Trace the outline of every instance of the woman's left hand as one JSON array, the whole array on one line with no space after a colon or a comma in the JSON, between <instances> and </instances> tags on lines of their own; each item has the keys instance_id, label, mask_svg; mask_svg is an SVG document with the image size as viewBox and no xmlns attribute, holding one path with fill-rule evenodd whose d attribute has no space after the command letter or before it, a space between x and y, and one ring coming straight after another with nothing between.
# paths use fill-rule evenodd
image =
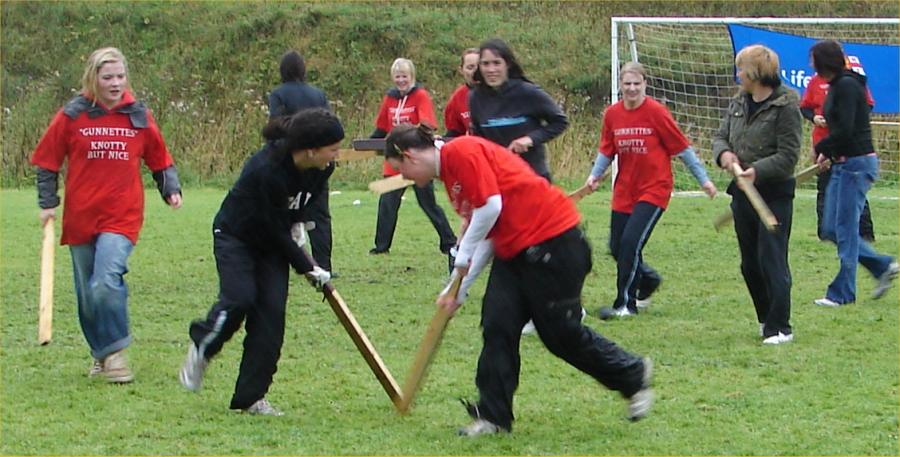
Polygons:
<instances>
[{"instance_id":1,"label":"woman's left hand","mask_svg":"<svg viewBox=\"0 0 900 457\"><path fill-rule=\"evenodd\" d=\"M170 207L177 209L181 207L183 201L181 193L174 193L167 196L166 200Z\"/></svg>"},{"instance_id":2,"label":"woman's left hand","mask_svg":"<svg viewBox=\"0 0 900 457\"><path fill-rule=\"evenodd\" d=\"M530 137L526 135L516 139L512 141L508 147L513 152L520 154L524 153L533 146L533 141Z\"/></svg>"}]
</instances>

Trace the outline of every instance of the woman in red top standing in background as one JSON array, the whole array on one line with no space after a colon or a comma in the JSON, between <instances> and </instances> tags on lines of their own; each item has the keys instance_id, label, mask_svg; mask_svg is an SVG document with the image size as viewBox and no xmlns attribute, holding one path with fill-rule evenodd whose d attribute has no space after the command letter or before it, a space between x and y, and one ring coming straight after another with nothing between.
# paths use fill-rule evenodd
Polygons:
<instances>
[{"instance_id":1,"label":"woman in red top standing in background","mask_svg":"<svg viewBox=\"0 0 900 457\"><path fill-rule=\"evenodd\" d=\"M446 129L445 138L451 138L471 134L470 117L468 102L469 90L475 83L473 77L475 72L478 68L479 58L479 48L468 48L463 52L458 70L464 78L465 83L457 87L449 99L444 112L444 122Z\"/></svg>"},{"instance_id":2,"label":"woman in red top standing in background","mask_svg":"<svg viewBox=\"0 0 900 457\"><path fill-rule=\"evenodd\" d=\"M813 123L811 160L815 163L817 155L813 147L830 133L824 115L824 104L830 84L816 73L811 78L800 102L800 111L803 117ZM823 213L825 194L831 175L831 170L827 169L817 174L817 198L816 202L817 222L817 235L820 240L825 240L822 228ZM870 242L874 241L874 228L867 198L859 219L859 234L865 240ZM866 101L870 107L875 106L870 90L866 86ZM848 68L865 74L861 66L853 66L848 64Z\"/></svg>"},{"instance_id":3,"label":"woman in red top standing in background","mask_svg":"<svg viewBox=\"0 0 900 457\"><path fill-rule=\"evenodd\" d=\"M435 128L437 123L431 98L426 90L416 85L414 63L408 59L398 57L391 66L391 76L395 85L384 97L376 119L376 128L370 138L383 138L396 126L402 123L423 124ZM381 194L379 204L374 247L368 252L372 254L381 254L389 252L396 226L401 199L406 188ZM433 184L420 188L415 186L414 190L419 205L428 217L440 237L439 246L441 252L449 255L457 240L441 207L436 203ZM383 176L387 177L399 174L386 160L383 165Z\"/></svg>"},{"instance_id":4,"label":"woman in red top standing in background","mask_svg":"<svg viewBox=\"0 0 900 457\"><path fill-rule=\"evenodd\" d=\"M459 430L459 434L470 436L510 432L513 420L512 404L520 372L519 342L523 325L532 318L543 342L552 353L628 399L628 418L635 421L645 416L651 407L653 395L650 385L651 361L630 354L581 323L581 292L585 277L592 267L590 247L579 225L580 216L571 200L561 191L535 172L517 155L504 147L480 137L464 136L442 145L434 142L433 131L425 126L401 125L388 136L385 156L388 161L419 186L429 185L435 177L441 179L457 213L469 221L455 264L454 275L466 277L476 248L488 240L496 253L483 301L481 318L484 344L478 363L476 381L480 397L476 404L465 403L474 423ZM437 302L452 314L459 308L461 292L455 297L442 293Z\"/></svg>"},{"instance_id":5,"label":"woman in red top standing in background","mask_svg":"<svg viewBox=\"0 0 900 457\"><path fill-rule=\"evenodd\" d=\"M617 296L612 307L603 307L600 311L600 319L637 314L637 300L648 300L661 283L661 276L642 260L642 251L670 199L673 186L671 158L676 155L681 158L709 197L714 197L717 191L687 140L665 106L646 95L646 75L642 64L628 61L620 70L620 86L622 90L622 100L607 108L604 114L600 145L596 161L586 183L595 191L614 156L618 157L618 172L613 193L609 245L611 255L617 260Z\"/></svg>"},{"instance_id":6,"label":"woman in red top standing in background","mask_svg":"<svg viewBox=\"0 0 900 457\"><path fill-rule=\"evenodd\" d=\"M102 375L108 382L123 383L133 381L133 375L127 365L123 350L132 342L128 320L128 292L124 277L127 272L127 261L143 224L144 194L140 166L142 160L151 169L165 203L176 209L182 205L181 190L174 164L152 115L143 103L135 100L130 91L126 59L117 48L102 48L93 52L89 58L82 80L82 93L68 102L56 115L34 151L30 162L36 166L41 223L51 223L60 200L57 193L58 174L63 162L68 161L65 184L65 203L63 216L61 244L70 246L80 324L94 360L89 376Z\"/></svg>"}]
</instances>

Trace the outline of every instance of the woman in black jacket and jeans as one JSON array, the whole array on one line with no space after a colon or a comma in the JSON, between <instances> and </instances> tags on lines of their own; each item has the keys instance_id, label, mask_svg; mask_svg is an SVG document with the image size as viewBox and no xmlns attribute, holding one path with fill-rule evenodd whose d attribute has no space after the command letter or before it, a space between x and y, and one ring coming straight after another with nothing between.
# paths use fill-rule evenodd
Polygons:
<instances>
[{"instance_id":1,"label":"woman in black jacket and jeans","mask_svg":"<svg viewBox=\"0 0 900 457\"><path fill-rule=\"evenodd\" d=\"M294 236L296 225L303 221L308 202L325 190L344 134L340 121L328 110L317 108L301 111L292 116L275 118L262 130L267 143L246 162L239 178L227 195L213 222L214 252L220 285L219 298L205 318L193 321L189 331L191 342L180 376L181 385L192 391L199 391L205 370L209 362L245 321L246 333L241 364L230 408L254 414L282 415L264 399L277 367L283 340L290 265L319 289L330 280L330 273L312 263Z\"/></svg>"}]
</instances>

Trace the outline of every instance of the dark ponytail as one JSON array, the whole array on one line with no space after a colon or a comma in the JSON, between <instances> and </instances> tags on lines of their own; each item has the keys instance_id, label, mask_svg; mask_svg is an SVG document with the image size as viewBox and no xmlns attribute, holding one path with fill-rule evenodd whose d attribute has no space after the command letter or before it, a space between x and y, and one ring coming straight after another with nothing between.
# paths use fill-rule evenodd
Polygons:
<instances>
[{"instance_id":1,"label":"dark ponytail","mask_svg":"<svg viewBox=\"0 0 900 457\"><path fill-rule=\"evenodd\" d=\"M337 116L327 109L323 108L303 109L292 115L272 118L262 130L262 136L273 145L279 158L296 150L312 149L330 145L341 141L344 137L344 130Z\"/></svg>"},{"instance_id":2,"label":"dark ponytail","mask_svg":"<svg viewBox=\"0 0 900 457\"><path fill-rule=\"evenodd\" d=\"M417 126L408 123L396 125L386 137L384 154L386 158L394 158L403 159L402 152L412 148L419 148L434 147L434 142L435 130L423 122Z\"/></svg>"}]
</instances>

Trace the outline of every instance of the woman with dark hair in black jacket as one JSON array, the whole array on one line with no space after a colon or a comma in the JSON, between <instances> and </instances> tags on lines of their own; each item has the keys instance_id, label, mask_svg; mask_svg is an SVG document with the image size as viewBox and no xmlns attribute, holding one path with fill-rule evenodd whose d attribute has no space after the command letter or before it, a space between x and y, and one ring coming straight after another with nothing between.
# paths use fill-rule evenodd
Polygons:
<instances>
[{"instance_id":1,"label":"woman with dark hair in black jacket","mask_svg":"<svg viewBox=\"0 0 900 457\"><path fill-rule=\"evenodd\" d=\"M495 38L484 41L479 48L479 66L473 78L477 83L470 92L469 104L472 133L490 140L520 155L542 177L551 180L551 175L547 161L545 143L560 135L568 126L567 118L555 101L541 88L527 79L513 52L503 40Z\"/></svg>"},{"instance_id":2,"label":"woman with dark hair in black jacket","mask_svg":"<svg viewBox=\"0 0 900 457\"><path fill-rule=\"evenodd\" d=\"M246 162L239 178L225 198L213 222L214 251L220 286L218 300L205 317L191 322L189 333L191 340L187 357L180 372L180 380L185 389L199 391L208 362L245 322L246 333L242 360L230 408L254 414L282 415L264 399L275 373L283 341L290 265L319 289L330 280L330 274L320 267L313 265L301 248L302 243L295 234L296 225L302 221L309 202L326 189L344 132L339 119L328 110L317 108L301 111L290 117L279 117L270 121L263 131L267 143Z\"/></svg>"}]
</instances>

